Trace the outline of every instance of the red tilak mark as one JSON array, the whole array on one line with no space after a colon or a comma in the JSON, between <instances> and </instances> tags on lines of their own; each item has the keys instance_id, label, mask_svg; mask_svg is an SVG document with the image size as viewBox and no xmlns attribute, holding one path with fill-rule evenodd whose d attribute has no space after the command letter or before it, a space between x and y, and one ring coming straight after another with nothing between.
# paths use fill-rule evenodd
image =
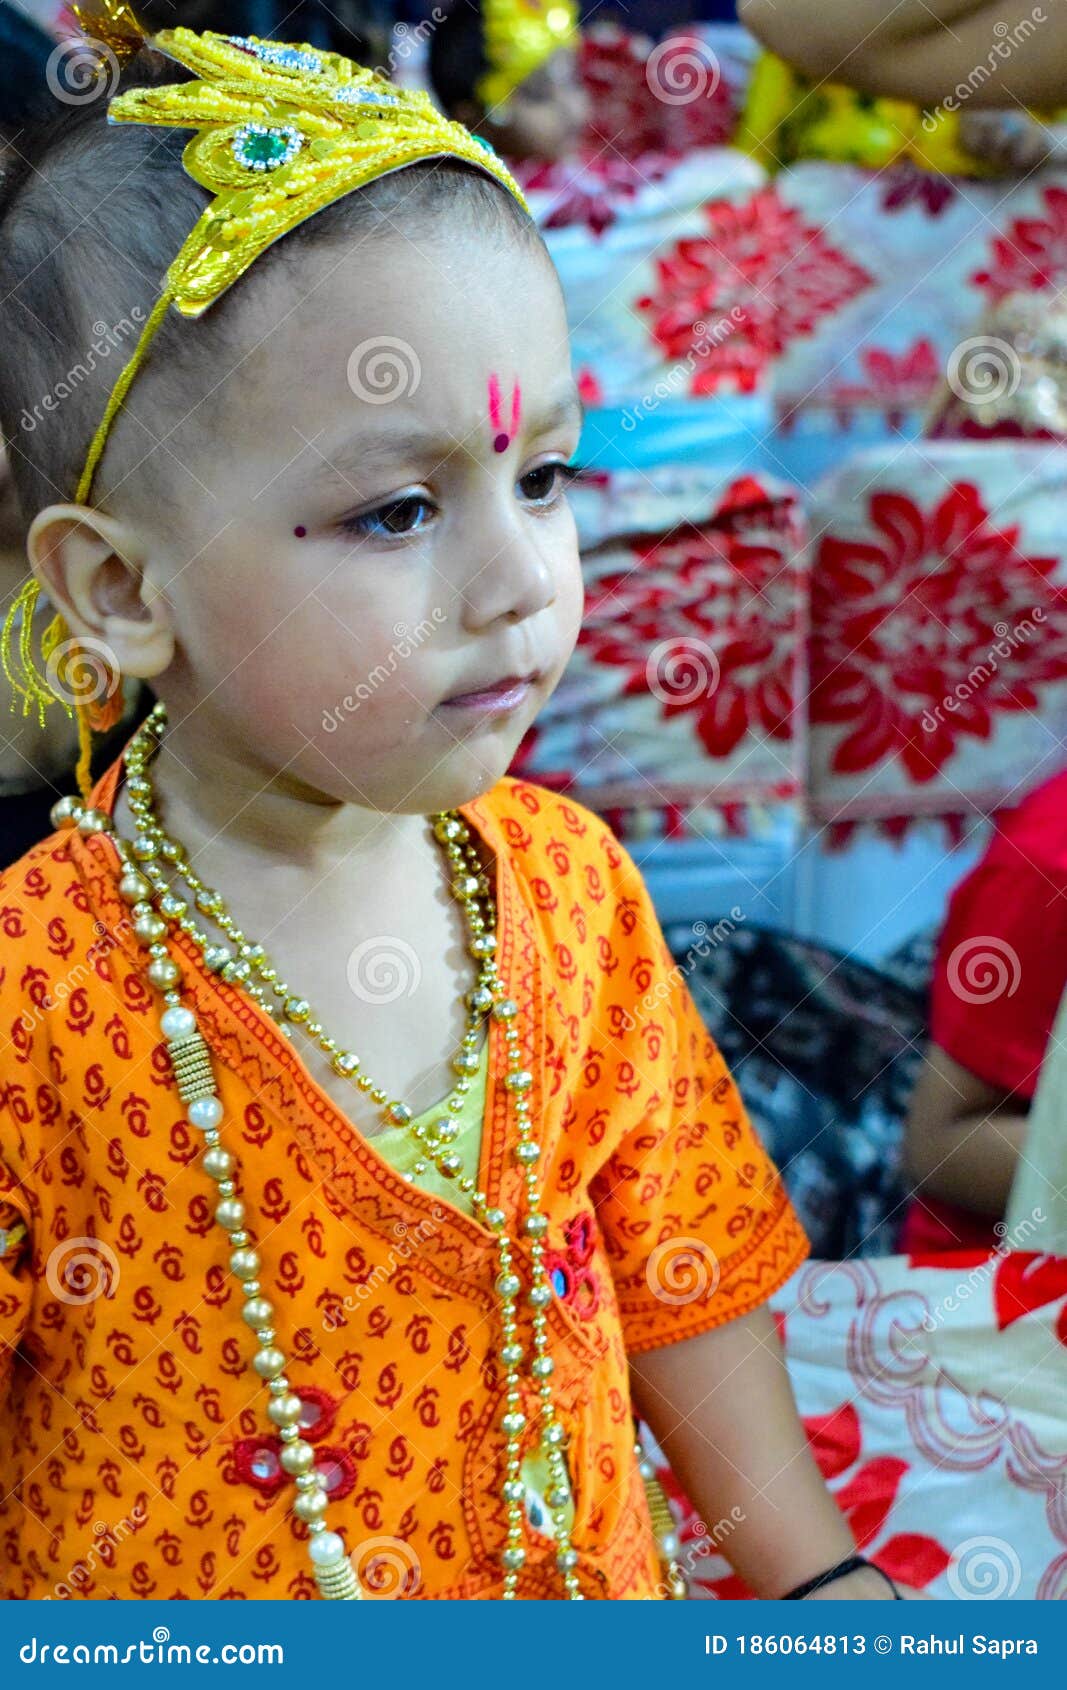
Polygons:
<instances>
[{"instance_id":1,"label":"red tilak mark","mask_svg":"<svg viewBox=\"0 0 1067 1690\"><path fill-rule=\"evenodd\" d=\"M302 538L306 536L307 530L304 525L298 525L293 530L295 537Z\"/></svg>"},{"instance_id":2,"label":"red tilak mark","mask_svg":"<svg viewBox=\"0 0 1067 1690\"><path fill-rule=\"evenodd\" d=\"M521 390L517 380L512 391L510 429L506 432L503 427L501 403L501 391L498 377L494 373L489 376L488 389L490 422L493 430L493 448L498 453L504 453L518 433L521 419Z\"/></svg>"}]
</instances>

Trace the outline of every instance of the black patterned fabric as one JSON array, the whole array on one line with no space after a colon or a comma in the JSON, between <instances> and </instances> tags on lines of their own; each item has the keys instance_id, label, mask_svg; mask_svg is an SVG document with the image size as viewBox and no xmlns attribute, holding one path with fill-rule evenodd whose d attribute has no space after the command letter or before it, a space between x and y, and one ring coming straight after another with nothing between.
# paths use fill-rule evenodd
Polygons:
<instances>
[{"instance_id":1,"label":"black patterned fabric","mask_svg":"<svg viewBox=\"0 0 1067 1690\"><path fill-rule=\"evenodd\" d=\"M695 934L690 924L673 924L665 934L704 1019L733 1070L748 1109L779 1168L818 1258L892 1254L901 1222L906 1188L900 1171L903 1125L926 1034L926 997L936 935L922 935L878 968L793 936L749 926L740 927L713 943L714 933Z\"/></svg>"}]
</instances>

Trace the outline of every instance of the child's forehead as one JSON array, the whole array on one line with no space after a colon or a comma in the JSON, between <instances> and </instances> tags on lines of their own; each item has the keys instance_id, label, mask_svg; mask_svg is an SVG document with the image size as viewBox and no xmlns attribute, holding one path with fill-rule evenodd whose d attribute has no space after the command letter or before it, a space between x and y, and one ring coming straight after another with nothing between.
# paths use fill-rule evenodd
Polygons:
<instances>
[{"instance_id":1,"label":"child's forehead","mask_svg":"<svg viewBox=\"0 0 1067 1690\"><path fill-rule=\"evenodd\" d=\"M465 252L447 244L390 240L332 254L325 265L298 278L283 274L261 313L259 336L239 365L250 390L300 411L307 402L342 406L350 412L366 407L380 426L396 400L413 400L416 417L446 421L455 409L485 411L490 382L521 382L530 401L553 402L570 369L566 318L558 281L546 257L517 243L478 242Z\"/></svg>"}]
</instances>

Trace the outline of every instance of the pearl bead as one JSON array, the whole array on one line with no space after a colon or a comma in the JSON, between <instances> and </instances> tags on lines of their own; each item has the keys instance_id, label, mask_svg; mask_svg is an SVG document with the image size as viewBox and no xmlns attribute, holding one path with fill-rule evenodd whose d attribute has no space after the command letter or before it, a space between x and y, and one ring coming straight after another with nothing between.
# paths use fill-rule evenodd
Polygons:
<instances>
[{"instance_id":1,"label":"pearl bead","mask_svg":"<svg viewBox=\"0 0 1067 1690\"><path fill-rule=\"evenodd\" d=\"M268 1379L282 1373L285 1367L286 1359L281 1351L271 1346L258 1352L252 1359L253 1368L261 1378Z\"/></svg>"},{"instance_id":2,"label":"pearl bead","mask_svg":"<svg viewBox=\"0 0 1067 1690\"><path fill-rule=\"evenodd\" d=\"M302 1404L299 1396L291 1393L275 1398L267 1406L267 1416L278 1427L294 1426L299 1420L302 1412Z\"/></svg>"},{"instance_id":3,"label":"pearl bead","mask_svg":"<svg viewBox=\"0 0 1067 1690\"><path fill-rule=\"evenodd\" d=\"M307 1474L314 1464L315 1451L311 1444L303 1440L300 1440L289 1444L282 1450L279 1458L282 1468L291 1475Z\"/></svg>"},{"instance_id":4,"label":"pearl bead","mask_svg":"<svg viewBox=\"0 0 1067 1690\"><path fill-rule=\"evenodd\" d=\"M548 1448L558 1448L566 1442L566 1433L562 1425L557 1422L553 1422L544 1428L541 1441Z\"/></svg>"},{"instance_id":5,"label":"pearl bead","mask_svg":"<svg viewBox=\"0 0 1067 1690\"><path fill-rule=\"evenodd\" d=\"M223 1119L223 1108L220 1100L214 1096L197 1099L188 1106L187 1117L190 1124L202 1130L217 1127Z\"/></svg>"},{"instance_id":6,"label":"pearl bead","mask_svg":"<svg viewBox=\"0 0 1067 1690\"><path fill-rule=\"evenodd\" d=\"M513 1152L516 1161L523 1165L530 1165L537 1162L541 1152L539 1144L533 1141L527 1141L518 1143Z\"/></svg>"},{"instance_id":7,"label":"pearl bead","mask_svg":"<svg viewBox=\"0 0 1067 1690\"><path fill-rule=\"evenodd\" d=\"M578 1552L572 1548L566 1548L558 1551L556 1557L556 1564L560 1571L569 1571L577 1565L579 1559Z\"/></svg>"},{"instance_id":8,"label":"pearl bead","mask_svg":"<svg viewBox=\"0 0 1067 1690\"><path fill-rule=\"evenodd\" d=\"M123 874L119 881L119 892L124 901L132 905L145 900L151 896L151 886L147 879L136 871L130 870Z\"/></svg>"},{"instance_id":9,"label":"pearl bead","mask_svg":"<svg viewBox=\"0 0 1067 1690\"><path fill-rule=\"evenodd\" d=\"M230 1258L230 1268L238 1279L247 1280L254 1278L261 1266L260 1258L256 1250L238 1249L232 1252Z\"/></svg>"},{"instance_id":10,"label":"pearl bead","mask_svg":"<svg viewBox=\"0 0 1067 1690\"><path fill-rule=\"evenodd\" d=\"M528 1295L528 1303L535 1308L543 1308L549 1305L553 1296L553 1291L550 1285L540 1284L532 1287Z\"/></svg>"},{"instance_id":11,"label":"pearl bead","mask_svg":"<svg viewBox=\"0 0 1067 1690\"><path fill-rule=\"evenodd\" d=\"M89 808L83 810L77 819L77 828L80 833L87 836L93 834L113 831L113 823L111 817L97 809Z\"/></svg>"},{"instance_id":12,"label":"pearl bead","mask_svg":"<svg viewBox=\"0 0 1067 1690\"><path fill-rule=\"evenodd\" d=\"M206 1150L202 1158L202 1165L206 1173L212 1178L218 1180L225 1180L233 1166L233 1157L228 1151L216 1145Z\"/></svg>"},{"instance_id":13,"label":"pearl bead","mask_svg":"<svg viewBox=\"0 0 1067 1690\"><path fill-rule=\"evenodd\" d=\"M531 1364L530 1371L532 1376L536 1379L548 1379L554 1371L554 1363L551 1357L545 1355L536 1357Z\"/></svg>"},{"instance_id":14,"label":"pearl bead","mask_svg":"<svg viewBox=\"0 0 1067 1690\"><path fill-rule=\"evenodd\" d=\"M293 1511L301 1521L308 1522L319 1519L325 1514L328 1506L328 1498L324 1490L319 1489L296 1496L293 1506Z\"/></svg>"},{"instance_id":15,"label":"pearl bead","mask_svg":"<svg viewBox=\"0 0 1067 1690\"><path fill-rule=\"evenodd\" d=\"M499 1353L502 1364L508 1368L516 1367L521 1364L524 1353L523 1347L519 1342L503 1345Z\"/></svg>"},{"instance_id":16,"label":"pearl bead","mask_svg":"<svg viewBox=\"0 0 1067 1690\"><path fill-rule=\"evenodd\" d=\"M541 1238L547 1232L549 1224L548 1217L539 1213L527 1215L524 1220L523 1227L525 1234L532 1238Z\"/></svg>"},{"instance_id":17,"label":"pearl bead","mask_svg":"<svg viewBox=\"0 0 1067 1690\"><path fill-rule=\"evenodd\" d=\"M268 1326L274 1314L273 1306L266 1298L253 1298L247 1302L241 1311L241 1315L246 1324L254 1329Z\"/></svg>"},{"instance_id":18,"label":"pearl bead","mask_svg":"<svg viewBox=\"0 0 1067 1690\"><path fill-rule=\"evenodd\" d=\"M326 1530L313 1536L309 1545L309 1555L315 1566L328 1567L339 1564L345 1557L345 1547L343 1539L338 1533Z\"/></svg>"},{"instance_id":19,"label":"pearl bead","mask_svg":"<svg viewBox=\"0 0 1067 1690\"><path fill-rule=\"evenodd\" d=\"M160 989L174 985L181 977L181 972L178 966L168 958L156 958L149 963L146 971L148 978L152 985Z\"/></svg>"},{"instance_id":20,"label":"pearl bead","mask_svg":"<svg viewBox=\"0 0 1067 1690\"><path fill-rule=\"evenodd\" d=\"M679 1540L675 1532L668 1532L659 1537L658 1544L661 1553L668 1559L674 1559L679 1551Z\"/></svg>"},{"instance_id":21,"label":"pearl bead","mask_svg":"<svg viewBox=\"0 0 1067 1690\"><path fill-rule=\"evenodd\" d=\"M508 1570L517 1570L524 1565L526 1558L526 1550L521 1547L507 1547L501 1554L502 1565Z\"/></svg>"},{"instance_id":22,"label":"pearl bead","mask_svg":"<svg viewBox=\"0 0 1067 1690\"><path fill-rule=\"evenodd\" d=\"M505 1414L501 1419L501 1428L508 1437L516 1436L522 1432L526 1425L526 1415L517 1410Z\"/></svg>"},{"instance_id":23,"label":"pearl bead","mask_svg":"<svg viewBox=\"0 0 1067 1690\"><path fill-rule=\"evenodd\" d=\"M230 1231L240 1228L243 1224L245 1213L244 1205L240 1200L233 1198L225 1198L215 1208L215 1220L223 1229Z\"/></svg>"},{"instance_id":24,"label":"pearl bead","mask_svg":"<svg viewBox=\"0 0 1067 1690\"><path fill-rule=\"evenodd\" d=\"M134 921L134 932L136 937L143 942L157 941L167 932L167 925L162 917L153 912Z\"/></svg>"},{"instance_id":25,"label":"pearl bead","mask_svg":"<svg viewBox=\"0 0 1067 1690\"><path fill-rule=\"evenodd\" d=\"M515 1296L521 1288L521 1282L516 1274L509 1272L499 1274L495 1282L495 1289L500 1298L510 1298Z\"/></svg>"},{"instance_id":26,"label":"pearl bead","mask_svg":"<svg viewBox=\"0 0 1067 1690\"><path fill-rule=\"evenodd\" d=\"M50 818L52 826L56 830L75 827L82 812L83 807L80 799L73 795L66 795L53 806L50 812Z\"/></svg>"},{"instance_id":27,"label":"pearl bead","mask_svg":"<svg viewBox=\"0 0 1067 1690\"><path fill-rule=\"evenodd\" d=\"M169 1040L177 1040L188 1036L196 1031L197 1025L195 1014L189 1009L183 1007L168 1009L161 1018L161 1029L165 1038Z\"/></svg>"},{"instance_id":28,"label":"pearl bead","mask_svg":"<svg viewBox=\"0 0 1067 1690\"><path fill-rule=\"evenodd\" d=\"M525 1498L525 1483L520 1479L510 1479L504 1482L502 1493L506 1502L521 1503Z\"/></svg>"}]
</instances>

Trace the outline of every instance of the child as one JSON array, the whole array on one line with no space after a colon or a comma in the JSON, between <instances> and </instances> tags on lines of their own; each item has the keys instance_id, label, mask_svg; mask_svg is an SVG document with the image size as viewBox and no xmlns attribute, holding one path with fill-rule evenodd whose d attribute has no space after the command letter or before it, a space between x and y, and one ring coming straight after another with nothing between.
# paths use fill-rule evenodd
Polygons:
<instances>
[{"instance_id":1,"label":"child","mask_svg":"<svg viewBox=\"0 0 1067 1690\"><path fill-rule=\"evenodd\" d=\"M435 27L429 39L429 74L438 103L449 116L477 132L487 133L501 153L513 160L554 161L576 153L588 115L588 100L580 77L577 54L577 17L571 0L458 0Z\"/></svg>"},{"instance_id":2,"label":"child","mask_svg":"<svg viewBox=\"0 0 1067 1690\"><path fill-rule=\"evenodd\" d=\"M111 129L89 104L31 158L3 218L3 427L72 360L89 323L139 311L145 326L114 394L93 370L40 433L34 461L17 460L33 566L62 615L47 648L94 643L123 674L150 679L162 703L87 801L59 804L56 833L0 882L5 937L0 1022L4 1596L652 1598L664 1587L633 1438L630 1389L700 1511L736 1520L728 1552L758 1593L885 1599L895 1590L862 1560L808 1453L765 1301L805 1257L803 1234L665 946L637 871L601 822L580 807L503 776L520 737L561 674L578 632L581 591L574 526L562 491L580 427L558 283L515 186L498 158L414 96L331 54L174 29L152 43L199 79L129 88L110 102ZM24 646L9 664L33 699L48 696L40 664ZM109 1546L85 1568L87 1521L104 1522ZM108 43L128 51L136 32L112 6Z\"/></svg>"}]
</instances>

